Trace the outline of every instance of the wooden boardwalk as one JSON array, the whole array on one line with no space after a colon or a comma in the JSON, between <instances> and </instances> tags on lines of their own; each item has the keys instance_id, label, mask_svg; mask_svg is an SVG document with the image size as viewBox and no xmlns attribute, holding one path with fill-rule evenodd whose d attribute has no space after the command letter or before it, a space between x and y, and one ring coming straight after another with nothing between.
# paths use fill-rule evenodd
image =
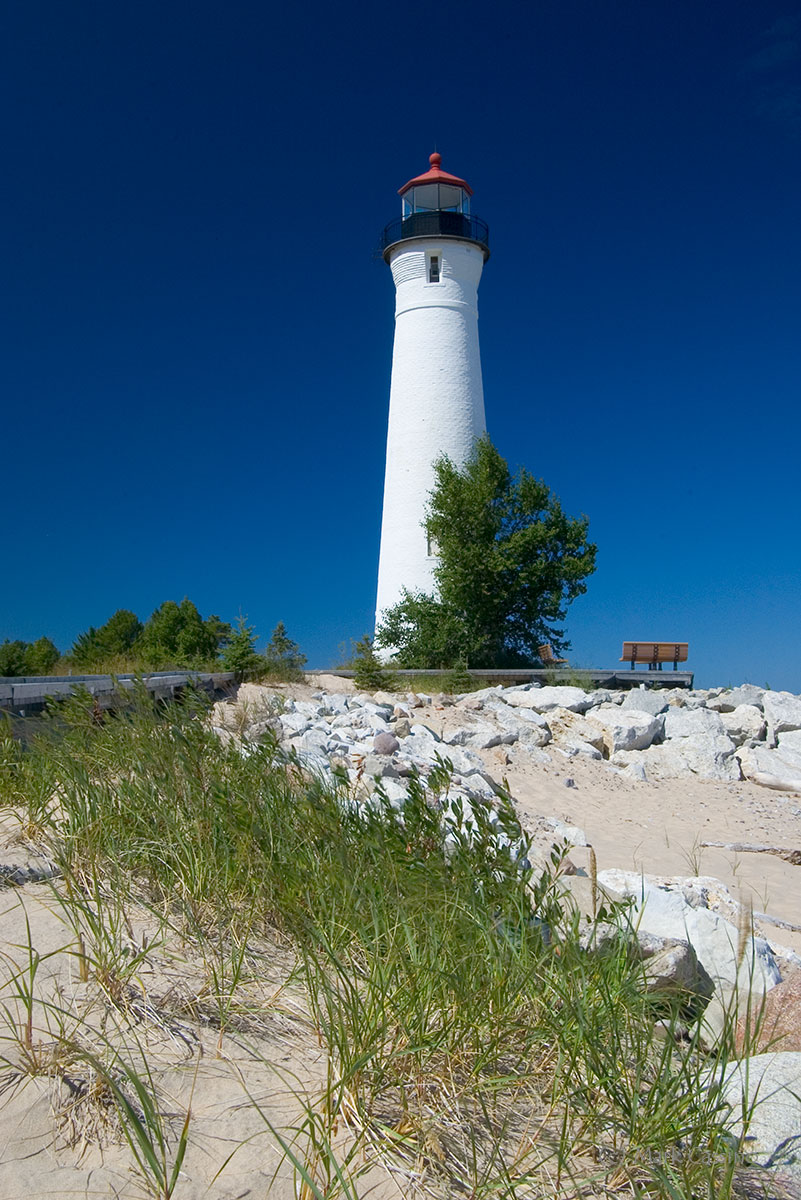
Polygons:
<instances>
[{"instance_id":1,"label":"wooden boardwalk","mask_svg":"<svg viewBox=\"0 0 801 1200\"><path fill-rule=\"evenodd\" d=\"M645 685L651 687L669 688L676 687L692 689L694 677L693 672L681 671L622 670L618 668L599 669L559 668L544 668L488 669L470 669L467 674L477 679L486 680L487 685L498 684L508 686L530 682L538 682L542 685L577 685L590 684L594 687L603 687L624 689ZM453 674L453 670L404 670L387 667L387 672L400 681L405 678L422 676L446 679ZM306 676L326 675L353 678L355 674L353 669L307 671Z\"/></svg>"},{"instance_id":2,"label":"wooden boardwalk","mask_svg":"<svg viewBox=\"0 0 801 1200\"><path fill-rule=\"evenodd\" d=\"M173 699L188 686L195 686L217 697L229 694L235 687L235 675L229 672L214 673L174 670L137 675L124 673L118 676L104 675L82 675L39 677L0 677L0 709L22 716L35 714L44 709L49 699L69 696L79 688L85 688L95 699L101 709L117 706L123 693L133 689L138 678L155 699Z\"/></svg>"}]
</instances>

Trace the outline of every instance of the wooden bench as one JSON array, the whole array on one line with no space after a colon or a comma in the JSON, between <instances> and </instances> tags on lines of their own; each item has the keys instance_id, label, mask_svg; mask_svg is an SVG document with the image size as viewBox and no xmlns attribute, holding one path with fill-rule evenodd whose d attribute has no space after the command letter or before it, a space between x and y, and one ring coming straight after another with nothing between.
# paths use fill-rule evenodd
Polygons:
<instances>
[{"instance_id":1,"label":"wooden bench","mask_svg":"<svg viewBox=\"0 0 801 1200\"><path fill-rule=\"evenodd\" d=\"M646 663L650 670L662 670L662 663L672 661L674 671L678 670L678 662L687 662L688 654L688 643L674 642L624 642L622 655L620 661L629 661L633 671L636 663Z\"/></svg>"},{"instance_id":2,"label":"wooden bench","mask_svg":"<svg viewBox=\"0 0 801 1200\"><path fill-rule=\"evenodd\" d=\"M547 667L552 666L568 666L568 660L556 657L550 644L543 644L538 647L538 654L543 666Z\"/></svg>"}]
</instances>

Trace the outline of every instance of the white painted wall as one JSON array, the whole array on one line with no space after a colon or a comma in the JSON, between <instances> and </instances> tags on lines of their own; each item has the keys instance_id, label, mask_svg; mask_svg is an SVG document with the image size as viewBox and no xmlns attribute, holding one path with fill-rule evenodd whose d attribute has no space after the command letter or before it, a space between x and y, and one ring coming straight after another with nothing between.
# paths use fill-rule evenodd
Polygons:
<instances>
[{"instance_id":1,"label":"white painted wall","mask_svg":"<svg viewBox=\"0 0 801 1200\"><path fill-rule=\"evenodd\" d=\"M386 468L378 582L377 619L400 598L401 589L434 591L433 568L437 560L429 556L424 524L426 503L434 482L433 463L443 453L460 466L468 459L476 439L486 430L478 335L477 290L484 262L482 250L468 242L424 238L400 243L391 253L390 264L396 288L396 323L392 367ZM427 255L440 254L441 283L427 283Z\"/></svg>"}]
</instances>

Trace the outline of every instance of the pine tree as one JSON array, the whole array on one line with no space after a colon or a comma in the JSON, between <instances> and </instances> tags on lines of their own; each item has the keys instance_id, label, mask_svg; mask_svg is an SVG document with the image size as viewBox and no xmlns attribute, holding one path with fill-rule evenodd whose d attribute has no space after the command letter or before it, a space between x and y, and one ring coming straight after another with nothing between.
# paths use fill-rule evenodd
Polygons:
<instances>
[{"instance_id":1,"label":"pine tree","mask_svg":"<svg viewBox=\"0 0 801 1200\"><path fill-rule=\"evenodd\" d=\"M236 625L222 652L221 659L224 670L234 672L239 682L256 677L265 670L265 658L256 652L255 645L256 637L253 627L247 624L245 616L240 613Z\"/></svg>"},{"instance_id":2,"label":"pine tree","mask_svg":"<svg viewBox=\"0 0 801 1200\"><path fill-rule=\"evenodd\" d=\"M390 688L393 683L392 675L385 670L374 649L372 639L366 634L355 643L352 665L355 671L354 680L356 687L360 690L373 692Z\"/></svg>"},{"instance_id":3,"label":"pine tree","mask_svg":"<svg viewBox=\"0 0 801 1200\"><path fill-rule=\"evenodd\" d=\"M301 653L298 644L289 637L283 622L279 622L272 634L264 655L267 674L272 678L288 681L303 679L303 667L307 661L306 656Z\"/></svg>"}]
</instances>

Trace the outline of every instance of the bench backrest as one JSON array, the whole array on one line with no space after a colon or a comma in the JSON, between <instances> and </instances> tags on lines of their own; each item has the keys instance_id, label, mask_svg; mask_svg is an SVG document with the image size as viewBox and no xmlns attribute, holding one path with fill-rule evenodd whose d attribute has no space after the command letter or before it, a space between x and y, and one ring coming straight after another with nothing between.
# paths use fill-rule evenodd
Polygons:
<instances>
[{"instance_id":1,"label":"bench backrest","mask_svg":"<svg viewBox=\"0 0 801 1200\"><path fill-rule=\"evenodd\" d=\"M624 642L621 661L632 661L641 663L660 662L686 662L688 657L688 643L672 642Z\"/></svg>"},{"instance_id":2,"label":"bench backrest","mask_svg":"<svg viewBox=\"0 0 801 1200\"><path fill-rule=\"evenodd\" d=\"M549 644L543 644L538 647L538 654L542 663L562 663L566 661L557 657L553 652L552 646Z\"/></svg>"}]
</instances>

